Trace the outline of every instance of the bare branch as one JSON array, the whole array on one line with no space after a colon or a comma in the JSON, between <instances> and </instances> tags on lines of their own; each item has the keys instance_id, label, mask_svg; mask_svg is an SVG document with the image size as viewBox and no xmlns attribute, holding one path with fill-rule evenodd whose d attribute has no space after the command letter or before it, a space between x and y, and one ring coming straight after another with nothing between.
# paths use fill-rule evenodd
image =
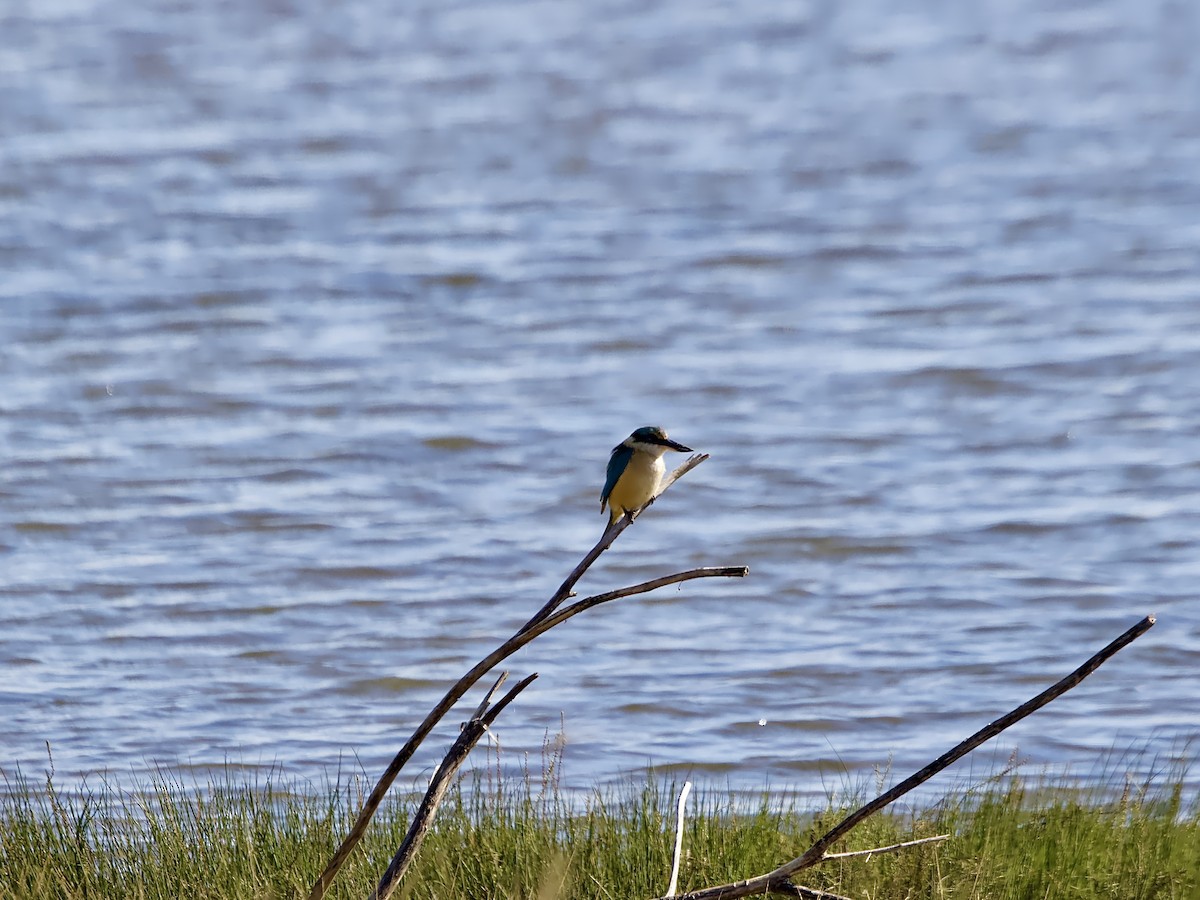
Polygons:
<instances>
[{"instance_id":1,"label":"bare branch","mask_svg":"<svg viewBox=\"0 0 1200 900\"><path fill-rule=\"evenodd\" d=\"M1047 689L988 725L894 787L850 814L819 839L803 854L769 873L739 882L703 889L679 896L676 900L724 900L774 892L786 893L795 888L789 878L797 872L821 862L828 847L850 831L865 819L923 783L974 749L1073 688L1115 654L1150 629L1155 623L1154 616L1148 616L1110 643L1071 673Z\"/></svg>"},{"instance_id":2,"label":"bare branch","mask_svg":"<svg viewBox=\"0 0 1200 900\"><path fill-rule=\"evenodd\" d=\"M376 888L370 895L370 900L386 900L392 893L417 853L455 774L472 749L507 705L537 677L536 672L519 682L496 704L487 709L491 698L507 676L506 671L499 678L473 717L465 725L438 768L404 839Z\"/></svg>"},{"instance_id":3,"label":"bare branch","mask_svg":"<svg viewBox=\"0 0 1200 900\"><path fill-rule=\"evenodd\" d=\"M815 843L806 853L777 870L774 874L785 876L806 867L819 858L827 848L863 820L926 781L971 751L1076 686L1102 664L1150 628L1155 622L1154 616L1149 616L1125 632L1071 673L1047 689L977 732L914 774L850 815Z\"/></svg>"}]
</instances>

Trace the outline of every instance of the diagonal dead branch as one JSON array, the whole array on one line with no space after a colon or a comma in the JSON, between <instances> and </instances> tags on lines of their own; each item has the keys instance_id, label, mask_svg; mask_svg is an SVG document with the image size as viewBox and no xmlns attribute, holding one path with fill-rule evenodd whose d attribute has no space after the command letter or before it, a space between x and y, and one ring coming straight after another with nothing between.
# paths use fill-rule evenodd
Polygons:
<instances>
[{"instance_id":1,"label":"diagonal dead branch","mask_svg":"<svg viewBox=\"0 0 1200 900\"><path fill-rule=\"evenodd\" d=\"M311 888L307 900L321 900L365 831L397 776L432 730L443 717L487 671L554 625L587 608L618 597L655 589L651 587L624 589L626 593L615 592L590 599L594 602L584 606L575 603L571 615L555 618L553 624L532 631L532 626L548 617L566 599L571 596L575 584L595 561L633 521L626 515L608 527L600 541L584 557L541 610L508 640L478 663L455 683L427 715L389 764L366 799L351 829ZM660 495L681 476L708 458L707 454L698 454L688 459L665 479L656 496ZM716 570L712 574L730 574L725 570ZM743 575L747 572L743 569L736 574ZM706 574L688 577L710 577Z\"/></svg>"},{"instance_id":2,"label":"diagonal dead branch","mask_svg":"<svg viewBox=\"0 0 1200 900\"><path fill-rule=\"evenodd\" d=\"M814 844L806 853L775 871L781 875L787 875L806 867L819 858L827 848L863 820L915 788L971 751L1076 686L1106 661L1153 626L1155 619L1151 615L1126 631L1066 677L977 732L905 780L848 816Z\"/></svg>"},{"instance_id":3,"label":"diagonal dead branch","mask_svg":"<svg viewBox=\"0 0 1200 900\"><path fill-rule=\"evenodd\" d=\"M507 692L503 698L489 708L491 699L507 677L508 672L504 672L499 677L447 753L435 774L405 837L369 900L386 900L392 893L417 853L456 772L470 752L502 711L520 692L537 678L537 673L529 675Z\"/></svg>"},{"instance_id":4,"label":"diagonal dead branch","mask_svg":"<svg viewBox=\"0 0 1200 900\"><path fill-rule=\"evenodd\" d=\"M1147 616L1111 642L1071 673L1047 689L988 725L894 787L850 814L819 839L803 854L769 873L741 881L695 891L677 896L674 900L723 900L770 893L789 893L795 896L791 875L822 862L826 849L867 818L926 781L971 751L1076 686L1119 651L1150 629L1155 623L1155 616Z\"/></svg>"}]
</instances>

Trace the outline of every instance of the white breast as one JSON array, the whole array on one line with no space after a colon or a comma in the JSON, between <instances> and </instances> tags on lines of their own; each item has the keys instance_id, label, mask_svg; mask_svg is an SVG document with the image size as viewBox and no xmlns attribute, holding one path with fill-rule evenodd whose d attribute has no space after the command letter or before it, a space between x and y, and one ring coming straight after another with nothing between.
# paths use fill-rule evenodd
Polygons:
<instances>
[{"instance_id":1,"label":"white breast","mask_svg":"<svg viewBox=\"0 0 1200 900\"><path fill-rule=\"evenodd\" d=\"M665 472L665 464L660 454L654 455L643 452L635 452L631 457L625 477L630 479L629 488L635 502L640 505L648 501L656 493L662 477Z\"/></svg>"}]
</instances>

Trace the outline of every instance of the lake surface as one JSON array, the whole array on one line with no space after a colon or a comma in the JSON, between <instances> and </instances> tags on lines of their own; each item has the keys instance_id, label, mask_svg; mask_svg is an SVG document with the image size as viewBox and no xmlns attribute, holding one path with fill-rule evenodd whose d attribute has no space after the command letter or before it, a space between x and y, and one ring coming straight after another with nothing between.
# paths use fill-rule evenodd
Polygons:
<instances>
[{"instance_id":1,"label":"lake surface","mask_svg":"<svg viewBox=\"0 0 1200 900\"><path fill-rule=\"evenodd\" d=\"M509 662L514 675L541 674L498 723L502 765L540 767L544 742L562 734L562 783L581 790L654 768L719 786L823 792L890 764L902 776L1053 682L1149 612L1159 624L1078 688L954 769L967 778L1002 768L1013 750L1029 770L1142 777L1196 751L1200 699L1200 7L1166 0L990 4L594 2L74 2L6 4L0 29L0 771L41 777L49 744L60 783L101 772L134 782L150 771L275 770L315 783L341 768L375 777L448 684L538 609L603 530L598 498L609 450L636 426L655 423L710 456L622 536L579 585L581 597L698 565L749 565L748 579L699 581L596 608L536 642ZM479 696L478 689L446 721L403 778L423 779Z\"/></svg>"}]
</instances>

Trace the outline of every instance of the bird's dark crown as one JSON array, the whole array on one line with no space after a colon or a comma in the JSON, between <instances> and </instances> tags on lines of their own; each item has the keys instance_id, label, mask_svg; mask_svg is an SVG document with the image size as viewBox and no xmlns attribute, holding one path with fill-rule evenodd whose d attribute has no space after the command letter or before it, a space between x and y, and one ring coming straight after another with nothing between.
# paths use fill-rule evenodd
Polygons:
<instances>
[{"instance_id":1,"label":"bird's dark crown","mask_svg":"<svg viewBox=\"0 0 1200 900\"><path fill-rule=\"evenodd\" d=\"M632 440L644 443L650 443L659 444L667 441L667 434L663 428L656 426L646 426L636 429L630 436Z\"/></svg>"}]
</instances>

